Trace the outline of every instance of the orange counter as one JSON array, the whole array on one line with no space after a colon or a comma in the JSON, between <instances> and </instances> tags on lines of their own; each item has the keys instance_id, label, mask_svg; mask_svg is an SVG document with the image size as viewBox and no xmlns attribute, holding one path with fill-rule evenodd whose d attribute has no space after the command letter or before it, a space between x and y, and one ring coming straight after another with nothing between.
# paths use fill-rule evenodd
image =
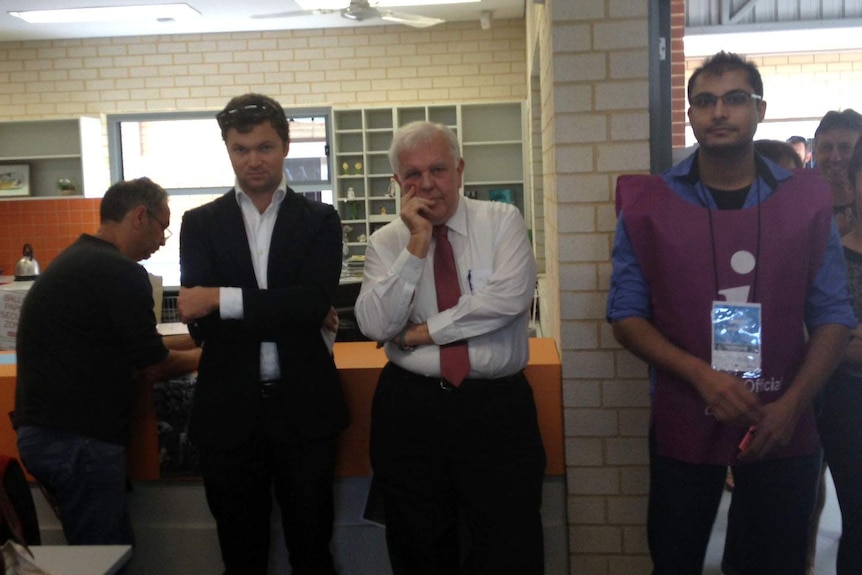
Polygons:
<instances>
[{"instance_id":1,"label":"orange counter","mask_svg":"<svg viewBox=\"0 0 862 575\"><path fill-rule=\"evenodd\" d=\"M335 344L334 354L350 412L351 423L341 436L336 472L339 477L366 476L371 473L368 451L371 405L378 377L386 362L385 353L372 342L345 342ZM532 386L537 406L540 428L548 460L546 475L564 475L564 461L561 365L554 341L549 338L532 338L530 342L530 362L525 373ZM151 386L142 387L133 423L133 441L130 447L129 469L132 479L145 480L159 479L159 449L156 428L156 417ZM13 409L15 365L0 365L0 454L16 456L15 435L7 414Z\"/></svg>"}]
</instances>

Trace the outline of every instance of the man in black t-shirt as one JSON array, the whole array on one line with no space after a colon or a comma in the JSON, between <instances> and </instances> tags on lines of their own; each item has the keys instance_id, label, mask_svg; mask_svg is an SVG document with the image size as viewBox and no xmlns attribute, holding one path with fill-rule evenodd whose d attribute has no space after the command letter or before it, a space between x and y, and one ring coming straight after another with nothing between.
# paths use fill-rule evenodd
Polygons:
<instances>
[{"instance_id":1,"label":"man in black t-shirt","mask_svg":"<svg viewBox=\"0 0 862 575\"><path fill-rule=\"evenodd\" d=\"M101 203L100 226L95 235L84 234L57 257L31 287L23 303L17 335L17 382L13 422L17 431L19 452L26 469L56 498L65 535L69 544L131 544L133 539L126 497L125 454L136 381L153 382L196 370L199 357L198 349L169 350L156 329L152 291L148 275L138 261L149 258L167 240L170 215L166 192L148 178L117 183L107 191Z\"/></svg>"}]
</instances>

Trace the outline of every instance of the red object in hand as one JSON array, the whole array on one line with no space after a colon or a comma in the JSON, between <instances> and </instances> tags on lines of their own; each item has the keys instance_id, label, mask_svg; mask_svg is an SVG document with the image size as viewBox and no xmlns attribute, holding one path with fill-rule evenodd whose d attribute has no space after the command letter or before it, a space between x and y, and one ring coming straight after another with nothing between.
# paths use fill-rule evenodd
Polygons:
<instances>
[{"instance_id":1,"label":"red object in hand","mask_svg":"<svg viewBox=\"0 0 862 575\"><path fill-rule=\"evenodd\" d=\"M751 426L748 431L740 443L738 447L740 452L744 452L749 446L757 430L756 426Z\"/></svg>"}]
</instances>

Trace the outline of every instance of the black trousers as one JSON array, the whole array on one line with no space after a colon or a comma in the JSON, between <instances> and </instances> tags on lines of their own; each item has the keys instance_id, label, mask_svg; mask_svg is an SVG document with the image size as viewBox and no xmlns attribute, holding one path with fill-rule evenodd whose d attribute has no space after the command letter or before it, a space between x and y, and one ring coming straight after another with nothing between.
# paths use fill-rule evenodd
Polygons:
<instances>
[{"instance_id":1,"label":"black trousers","mask_svg":"<svg viewBox=\"0 0 862 575\"><path fill-rule=\"evenodd\" d=\"M815 503L821 456L818 452L814 455L763 461L733 467L734 488L728 513L728 523L721 571L729 575L805 575L808 527ZM654 567L652 575L698 575L702 574L706 550L722 495L727 472L726 466L693 464L657 455L654 434L650 431L650 487L647 524L648 543Z\"/></svg>"},{"instance_id":2,"label":"black trousers","mask_svg":"<svg viewBox=\"0 0 862 575\"><path fill-rule=\"evenodd\" d=\"M208 506L216 521L221 552L227 575L266 575L269 557L270 529L273 490L281 512L285 540L293 575L332 575L336 574L330 549L333 518L333 480L336 442L335 437L303 442L288 442L271 437L266 431L265 417L279 417L278 413L267 413L266 404L258 431L243 444L233 449L201 448L201 466Z\"/></svg>"},{"instance_id":3,"label":"black trousers","mask_svg":"<svg viewBox=\"0 0 862 575\"><path fill-rule=\"evenodd\" d=\"M523 373L500 380L467 380L457 389L442 389L439 379L417 376L390 363L384 368L375 395L372 411L371 452L375 486L383 500L389 556L394 575L454 575L458 574L541 575L544 571L543 542L540 512L545 459L532 391ZM464 534L467 545L462 549L459 534Z\"/></svg>"},{"instance_id":4,"label":"black trousers","mask_svg":"<svg viewBox=\"0 0 862 575\"><path fill-rule=\"evenodd\" d=\"M862 378L838 370L831 378L822 392L822 408L818 418L818 426L826 460L832 475L841 512L842 530L837 557L837 575L854 575L862 573L862 452L862 384Z\"/></svg>"}]
</instances>

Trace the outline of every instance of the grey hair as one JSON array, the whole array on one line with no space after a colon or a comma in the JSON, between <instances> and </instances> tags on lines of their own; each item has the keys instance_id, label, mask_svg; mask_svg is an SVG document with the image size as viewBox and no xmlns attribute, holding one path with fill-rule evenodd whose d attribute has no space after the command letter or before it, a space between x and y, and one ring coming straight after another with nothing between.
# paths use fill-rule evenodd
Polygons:
<instances>
[{"instance_id":1,"label":"grey hair","mask_svg":"<svg viewBox=\"0 0 862 575\"><path fill-rule=\"evenodd\" d=\"M399 128L394 135L389 150L388 155L391 167L394 173L399 174L399 156L402 151L415 149L421 145L430 143L436 135L442 135L447 141L453 160L457 163L461 160L460 144L454 131L446 125L424 121L414 121Z\"/></svg>"},{"instance_id":2,"label":"grey hair","mask_svg":"<svg viewBox=\"0 0 862 575\"><path fill-rule=\"evenodd\" d=\"M150 212L157 212L168 199L167 193L162 187L146 177L117 182L107 190L100 204L100 222L108 221L119 222L124 218L126 214L141 204Z\"/></svg>"}]
</instances>

